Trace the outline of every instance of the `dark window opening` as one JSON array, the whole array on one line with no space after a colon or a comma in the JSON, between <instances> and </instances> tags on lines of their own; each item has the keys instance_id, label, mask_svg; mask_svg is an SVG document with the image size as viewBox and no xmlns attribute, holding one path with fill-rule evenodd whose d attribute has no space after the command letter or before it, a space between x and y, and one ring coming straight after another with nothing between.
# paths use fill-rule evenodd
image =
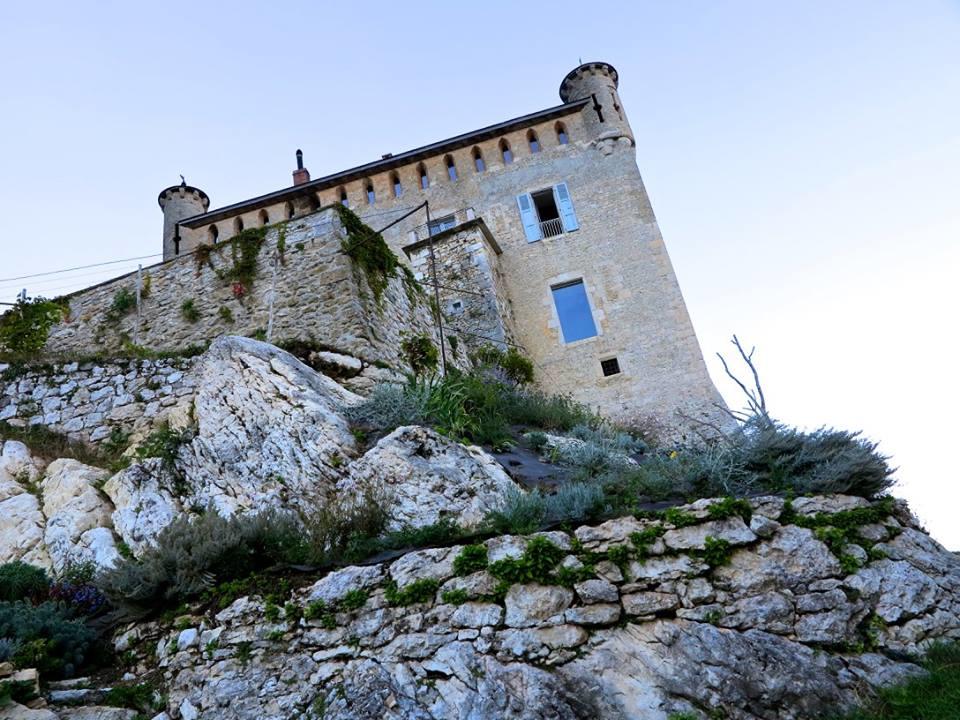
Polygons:
<instances>
[{"instance_id":1,"label":"dark window opening","mask_svg":"<svg viewBox=\"0 0 960 720\"><path fill-rule=\"evenodd\" d=\"M457 170L452 156L447 155L445 159L446 166L447 168L448 176L451 181L457 181Z\"/></svg>"},{"instance_id":2,"label":"dark window opening","mask_svg":"<svg viewBox=\"0 0 960 720\"><path fill-rule=\"evenodd\" d=\"M563 234L564 230L555 198L554 192L552 188L532 193L531 195L538 218L543 237L551 237Z\"/></svg>"},{"instance_id":3,"label":"dark window opening","mask_svg":"<svg viewBox=\"0 0 960 720\"><path fill-rule=\"evenodd\" d=\"M216 225L211 225L208 229L208 235L210 242L214 244L218 242L219 233L218 229Z\"/></svg>"},{"instance_id":4,"label":"dark window opening","mask_svg":"<svg viewBox=\"0 0 960 720\"><path fill-rule=\"evenodd\" d=\"M402 184L398 175L395 172L392 176L392 183L394 196L397 198L401 197L402 193Z\"/></svg>"},{"instance_id":5,"label":"dark window opening","mask_svg":"<svg viewBox=\"0 0 960 720\"><path fill-rule=\"evenodd\" d=\"M321 202L319 198L316 194L312 194L309 201L310 207L312 211L316 211L320 209L321 205Z\"/></svg>"},{"instance_id":6,"label":"dark window opening","mask_svg":"<svg viewBox=\"0 0 960 720\"><path fill-rule=\"evenodd\" d=\"M341 187L339 194L341 204L345 206L345 207L349 207L349 202L347 193L345 189Z\"/></svg>"},{"instance_id":7,"label":"dark window opening","mask_svg":"<svg viewBox=\"0 0 960 720\"><path fill-rule=\"evenodd\" d=\"M266 210L261 210L259 214L259 218L261 226L265 226L269 224L269 216Z\"/></svg>"},{"instance_id":8,"label":"dark window opening","mask_svg":"<svg viewBox=\"0 0 960 720\"><path fill-rule=\"evenodd\" d=\"M565 145L569 143L569 138L566 129L562 123L558 123L556 127L557 137L559 145Z\"/></svg>"},{"instance_id":9,"label":"dark window opening","mask_svg":"<svg viewBox=\"0 0 960 720\"><path fill-rule=\"evenodd\" d=\"M528 142L529 144L530 152L535 154L540 152L540 145L538 137L536 133L532 130L530 130L527 135Z\"/></svg>"},{"instance_id":10,"label":"dark window opening","mask_svg":"<svg viewBox=\"0 0 960 720\"><path fill-rule=\"evenodd\" d=\"M597 98L596 94L592 94L591 96L593 100L593 108L597 115L600 123L604 123L604 118L602 112L602 107Z\"/></svg>"},{"instance_id":11,"label":"dark window opening","mask_svg":"<svg viewBox=\"0 0 960 720\"><path fill-rule=\"evenodd\" d=\"M618 360L617 358L612 358L601 361L601 369L604 377L607 377L618 374L621 372Z\"/></svg>"},{"instance_id":12,"label":"dark window opening","mask_svg":"<svg viewBox=\"0 0 960 720\"><path fill-rule=\"evenodd\" d=\"M286 202L285 207L287 219L292 219L295 213L293 205L291 202Z\"/></svg>"},{"instance_id":13,"label":"dark window opening","mask_svg":"<svg viewBox=\"0 0 960 720\"><path fill-rule=\"evenodd\" d=\"M485 163L479 148L473 148L473 156L475 168L476 172L484 172L486 168L485 167Z\"/></svg>"},{"instance_id":14,"label":"dark window opening","mask_svg":"<svg viewBox=\"0 0 960 720\"><path fill-rule=\"evenodd\" d=\"M234 221L234 234L236 235L241 233L244 229L244 224L242 218L238 217Z\"/></svg>"},{"instance_id":15,"label":"dark window opening","mask_svg":"<svg viewBox=\"0 0 960 720\"><path fill-rule=\"evenodd\" d=\"M505 165L511 164L513 160L512 150L506 140L500 140L500 148L502 156L503 161Z\"/></svg>"},{"instance_id":16,"label":"dark window opening","mask_svg":"<svg viewBox=\"0 0 960 720\"><path fill-rule=\"evenodd\" d=\"M429 180L425 166L421 163L418 167L420 185L421 189L427 189L429 186Z\"/></svg>"},{"instance_id":17,"label":"dark window opening","mask_svg":"<svg viewBox=\"0 0 960 720\"><path fill-rule=\"evenodd\" d=\"M376 195L372 183L368 183L366 187L366 195L368 204L374 204L376 200Z\"/></svg>"}]
</instances>

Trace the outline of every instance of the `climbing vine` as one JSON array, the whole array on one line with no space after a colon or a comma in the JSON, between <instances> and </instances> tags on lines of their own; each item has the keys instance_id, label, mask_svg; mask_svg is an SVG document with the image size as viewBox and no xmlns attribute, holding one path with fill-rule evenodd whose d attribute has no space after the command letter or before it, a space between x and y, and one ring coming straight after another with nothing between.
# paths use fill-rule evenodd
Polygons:
<instances>
[{"instance_id":1,"label":"climbing vine","mask_svg":"<svg viewBox=\"0 0 960 720\"><path fill-rule=\"evenodd\" d=\"M402 265L396 255L392 252L380 233L375 232L347 207L339 203L334 205L347 234L341 245L342 251L349 256L356 267L363 272L378 304L382 301L382 296L391 278L400 277L411 304L415 304L422 291L419 284L406 266Z\"/></svg>"},{"instance_id":2,"label":"climbing vine","mask_svg":"<svg viewBox=\"0 0 960 720\"><path fill-rule=\"evenodd\" d=\"M257 273L258 257L269 227L246 228L229 241L231 250L232 266L222 271L222 277L228 281L241 284L247 290L251 289Z\"/></svg>"}]
</instances>

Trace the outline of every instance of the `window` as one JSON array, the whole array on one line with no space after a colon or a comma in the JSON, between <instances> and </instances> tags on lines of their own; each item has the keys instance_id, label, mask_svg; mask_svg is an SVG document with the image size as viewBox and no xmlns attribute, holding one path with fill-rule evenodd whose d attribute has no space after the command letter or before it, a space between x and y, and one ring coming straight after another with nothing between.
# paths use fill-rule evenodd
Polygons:
<instances>
[{"instance_id":1,"label":"window","mask_svg":"<svg viewBox=\"0 0 960 720\"><path fill-rule=\"evenodd\" d=\"M558 122L555 127L557 136L558 143L561 145L565 145L569 143L569 138L565 127L562 123Z\"/></svg>"},{"instance_id":2,"label":"window","mask_svg":"<svg viewBox=\"0 0 960 720\"><path fill-rule=\"evenodd\" d=\"M339 199L341 204L346 207L349 207L349 202L347 193L344 187L339 188Z\"/></svg>"},{"instance_id":3,"label":"window","mask_svg":"<svg viewBox=\"0 0 960 720\"><path fill-rule=\"evenodd\" d=\"M452 156L448 155L445 158L445 162L449 179L455 182L457 179L457 170Z\"/></svg>"},{"instance_id":4,"label":"window","mask_svg":"<svg viewBox=\"0 0 960 720\"><path fill-rule=\"evenodd\" d=\"M420 163L418 166L419 180L421 189L427 189L430 184L426 169L423 163Z\"/></svg>"},{"instance_id":5,"label":"window","mask_svg":"<svg viewBox=\"0 0 960 720\"><path fill-rule=\"evenodd\" d=\"M476 172L481 173L485 171L485 163L481 152L479 148L473 147L472 155Z\"/></svg>"},{"instance_id":6,"label":"window","mask_svg":"<svg viewBox=\"0 0 960 720\"><path fill-rule=\"evenodd\" d=\"M453 300L449 306L450 314L462 314L464 310L463 300Z\"/></svg>"},{"instance_id":7,"label":"window","mask_svg":"<svg viewBox=\"0 0 960 720\"><path fill-rule=\"evenodd\" d=\"M534 242L546 237L551 237L578 230L579 226L566 183L561 183L556 186L532 193L520 195L517 199L523 228L528 242Z\"/></svg>"},{"instance_id":8,"label":"window","mask_svg":"<svg viewBox=\"0 0 960 720\"><path fill-rule=\"evenodd\" d=\"M610 358L601 361L601 369L604 377L620 374L621 370L620 369L619 363L617 358Z\"/></svg>"},{"instance_id":9,"label":"window","mask_svg":"<svg viewBox=\"0 0 960 720\"><path fill-rule=\"evenodd\" d=\"M234 221L234 234L237 235L241 233L244 229L244 224L242 218L238 217Z\"/></svg>"},{"instance_id":10,"label":"window","mask_svg":"<svg viewBox=\"0 0 960 720\"><path fill-rule=\"evenodd\" d=\"M538 137L535 131L531 129L527 134L527 138L531 154L539 153L541 148Z\"/></svg>"},{"instance_id":11,"label":"window","mask_svg":"<svg viewBox=\"0 0 960 720\"><path fill-rule=\"evenodd\" d=\"M261 210L259 213L259 218L261 226L265 226L269 224L269 216L266 210Z\"/></svg>"},{"instance_id":12,"label":"window","mask_svg":"<svg viewBox=\"0 0 960 720\"><path fill-rule=\"evenodd\" d=\"M499 144L503 162L506 165L511 164L513 160L513 155L508 142L504 139L502 139Z\"/></svg>"},{"instance_id":13,"label":"window","mask_svg":"<svg viewBox=\"0 0 960 720\"><path fill-rule=\"evenodd\" d=\"M365 190L368 204L372 205L376 202L376 197L374 189L371 181L366 184Z\"/></svg>"},{"instance_id":14,"label":"window","mask_svg":"<svg viewBox=\"0 0 960 720\"><path fill-rule=\"evenodd\" d=\"M287 219L292 219L294 216L294 208L292 203L288 201L285 204L285 208Z\"/></svg>"},{"instance_id":15,"label":"window","mask_svg":"<svg viewBox=\"0 0 960 720\"><path fill-rule=\"evenodd\" d=\"M309 196L309 204L312 212L316 212L320 209L322 205L321 201L319 197L315 192Z\"/></svg>"},{"instance_id":16,"label":"window","mask_svg":"<svg viewBox=\"0 0 960 720\"><path fill-rule=\"evenodd\" d=\"M400 198L402 194L402 184L399 177L397 173L391 173L391 185L392 183L394 197Z\"/></svg>"},{"instance_id":17,"label":"window","mask_svg":"<svg viewBox=\"0 0 960 720\"><path fill-rule=\"evenodd\" d=\"M216 225L211 225L208 229L208 238L211 244L217 243L218 239L219 233L218 229Z\"/></svg>"},{"instance_id":18,"label":"window","mask_svg":"<svg viewBox=\"0 0 960 720\"><path fill-rule=\"evenodd\" d=\"M597 332L583 281L579 280L557 286L551 288L554 301L561 327L564 342L569 343L596 336Z\"/></svg>"},{"instance_id":19,"label":"window","mask_svg":"<svg viewBox=\"0 0 960 720\"><path fill-rule=\"evenodd\" d=\"M429 234L432 236L451 228L452 228L456 225L455 216L453 215L449 215L432 220L429 224Z\"/></svg>"}]
</instances>

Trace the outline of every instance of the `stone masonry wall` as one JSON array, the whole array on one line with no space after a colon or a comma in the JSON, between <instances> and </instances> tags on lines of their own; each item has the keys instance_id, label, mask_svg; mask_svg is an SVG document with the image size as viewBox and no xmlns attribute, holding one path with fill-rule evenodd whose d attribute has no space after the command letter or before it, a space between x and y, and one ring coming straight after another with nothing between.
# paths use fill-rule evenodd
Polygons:
<instances>
[{"instance_id":1,"label":"stone masonry wall","mask_svg":"<svg viewBox=\"0 0 960 720\"><path fill-rule=\"evenodd\" d=\"M268 330L270 295L274 296L273 340L310 340L326 348L371 362L378 361L402 368L401 339L408 334L436 334L425 297L409 297L400 279L392 279L378 303L362 273L340 248L345 231L335 211L326 209L271 227L257 257L256 273L252 285L240 287L224 277L242 252L230 242L218 244L206 260L196 252L149 268L143 273L150 289L142 301L139 326L135 309L130 307L119 317L110 318L111 307L123 292L135 293L136 274L128 275L69 296L69 319L51 329L44 351L48 354L88 354L119 351L126 340L154 350L179 349L208 342L219 335L253 335ZM189 303L197 317L190 317L183 304Z\"/></svg>"},{"instance_id":2,"label":"stone masonry wall","mask_svg":"<svg viewBox=\"0 0 960 720\"><path fill-rule=\"evenodd\" d=\"M97 443L109 437L114 426L129 434L150 423L166 409L192 397L196 387L196 378L189 373L194 359L161 359L157 360L130 360L107 362L75 362L28 369L21 373L15 372L8 366L0 363L0 420L15 426L42 425L75 439Z\"/></svg>"},{"instance_id":3,"label":"stone masonry wall","mask_svg":"<svg viewBox=\"0 0 960 720\"><path fill-rule=\"evenodd\" d=\"M457 339L454 345L459 351L461 344L465 350L490 343L502 347L507 342L515 342L515 333L512 323L512 311L499 264L500 249L482 220L475 220L435 235L433 252L436 264L441 308L444 319L446 335ZM404 249L411 261L415 277L429 289L432 278L430 248L428 243L420 242Z\"/></svg>"},{"instance_id":4,"label":"stone masonry wall","mask_svg":"<svg viewBox=\"0 0 960 720\"><path fill-rule=\"evenodd\" d=\"M184 615L174 624L136 626L116 637L117 653L132 651L144 657L136 672L162 668L173 717L262 718L457 718L537 720L586 718L667 720L675 714L748 720L820 717L850 708L866 691L920 672L907 658L938 640L960 637L960 560L926 535L900 503L872 507L862 498L835 496L795 499L790 521L782 498L754 498L741 514L724 512L724 501L703 499L657 521L626 517L569 532L538 532L537 567L555 568L537 581L511 579L505 563L533 553L526 537L504 536L484 541L484 555L463 563L462 547L419 549L390 562L340 569L285 597L243 597L216 614ZM854 521L859 516L858 545L831 551L809 523Z\"/></svg>"}]
</instances>

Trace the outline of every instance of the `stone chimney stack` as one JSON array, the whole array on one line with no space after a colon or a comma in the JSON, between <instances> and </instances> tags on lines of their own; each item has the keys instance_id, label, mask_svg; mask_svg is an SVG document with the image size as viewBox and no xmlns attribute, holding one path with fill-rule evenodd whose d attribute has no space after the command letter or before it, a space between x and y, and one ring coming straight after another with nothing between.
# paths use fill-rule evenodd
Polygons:
<instances>
[{"instance_id":1,"label":"stone chimney stack","mask_svg":"<svg viewBox=\"0 0 960 720\"><path fill-rule=\"evenodd\" d=\"M293 174L294 186L306 183L310 180L310 174L303 164L303 152L299 148L296 152L297 163L297 167Z\"/></svg>"}]
</instances>

